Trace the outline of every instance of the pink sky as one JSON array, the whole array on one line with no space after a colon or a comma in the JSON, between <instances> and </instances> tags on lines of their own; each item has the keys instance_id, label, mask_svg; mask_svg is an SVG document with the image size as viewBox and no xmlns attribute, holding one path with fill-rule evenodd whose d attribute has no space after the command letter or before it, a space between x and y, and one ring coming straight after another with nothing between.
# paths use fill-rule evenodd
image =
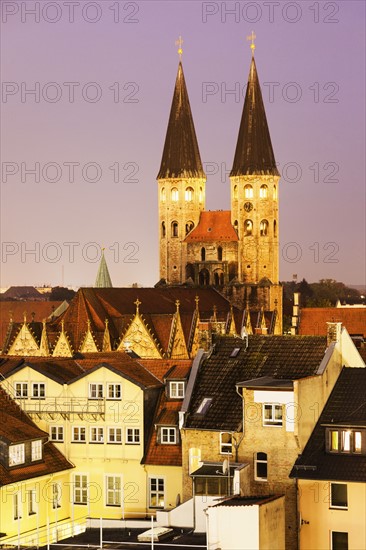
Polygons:
<instances>
[{"instance_id":1,"label":"pink sky","mask_svg":"<svg viewBox=\"0 0 366 550\"><path fill-rule=\"evenodd\" d=\"M255 56L274 150L282 177L280 184L280 279L289 281L294 273L311 281L331 277L349 284L365 284L365 6L363 2L160 2L87 1L23 2L1 1L1 78L3 84L1 106L1 228L2 256L0 285L94 285L100 246L104 246L114 287L139 283L149 287L158 281L157 175L163 147L178 62L175 41L181 33L183 40L183 63L201 155L207 174L206 209L230 209L229 183L226 171L231 169L243 103L240 93L246 86L251 54L246 37L253 29L257 36ZM36 168L40 182L27 170ZM34 88L37 95L25 93Z\"/></svg>"}]
</instances>

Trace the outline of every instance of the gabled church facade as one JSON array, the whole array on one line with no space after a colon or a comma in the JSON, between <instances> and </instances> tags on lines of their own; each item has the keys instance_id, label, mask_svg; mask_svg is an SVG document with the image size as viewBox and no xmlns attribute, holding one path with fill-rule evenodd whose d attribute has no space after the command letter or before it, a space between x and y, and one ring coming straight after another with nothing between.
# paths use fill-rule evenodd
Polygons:
<instances>
[{"instance_id":1,"label":"gabled church facade","mask_svg":"<svg viewBox=\"0 0 366 550\"><path fill-rule=\"evenodd\" d=\"M157 177L159 201L160 283L170 285L214 286L238 306L259 310L275 311L282 318L282 288L279 282L278 189L280 176L276 166L254 55L254 44L246 93L232 169L230 175L231 211L205 211L205 188L206 176L203 169L181 60L179 63L164 148L159 172Z\"/></svg>"}]
</instances>

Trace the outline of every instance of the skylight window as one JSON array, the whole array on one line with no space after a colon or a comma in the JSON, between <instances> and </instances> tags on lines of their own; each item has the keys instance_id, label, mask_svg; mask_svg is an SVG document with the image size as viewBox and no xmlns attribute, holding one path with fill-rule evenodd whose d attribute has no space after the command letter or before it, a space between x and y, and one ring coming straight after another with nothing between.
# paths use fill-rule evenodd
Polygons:
<instances>
[{"instance_id":1,"label":"skylight window","mask_svg":"<svg viewBox=\"0 0 366 550\"><path fill-rule=\"evenodd\" d=\"M237 347L233 349L230 355L230 357L236 357L239 353L241 348Z\"/></svg>"},{"instance_id":2,"label":"skylight window","mask_svg":"<svg viewBox=\"0 0 366 550\"><path fill-rule=\"evenodd\" d=\"M200 414L203 415L206 413L212 402L212 398L203 398L196 412L196 414Z\"/></svg>"}]
</instances>

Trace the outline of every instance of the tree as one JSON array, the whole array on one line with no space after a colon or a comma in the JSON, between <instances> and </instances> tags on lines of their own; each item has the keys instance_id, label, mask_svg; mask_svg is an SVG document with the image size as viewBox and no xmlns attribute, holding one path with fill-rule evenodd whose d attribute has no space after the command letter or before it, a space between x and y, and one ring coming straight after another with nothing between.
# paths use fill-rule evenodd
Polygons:
<instances>
[{"instance_id":1,"label":"tree","mask_svg":"<svg viewBox=\"0 0 366 550\"><path fill-rule=\"evenodd\" d=\"M53 288L50 294L49 299L51 301L62 301L66 300L66 301L70 302L75 295L76 294L73 290L63 287L58 287L58 286Z\"/></svg>"}]
</instances>

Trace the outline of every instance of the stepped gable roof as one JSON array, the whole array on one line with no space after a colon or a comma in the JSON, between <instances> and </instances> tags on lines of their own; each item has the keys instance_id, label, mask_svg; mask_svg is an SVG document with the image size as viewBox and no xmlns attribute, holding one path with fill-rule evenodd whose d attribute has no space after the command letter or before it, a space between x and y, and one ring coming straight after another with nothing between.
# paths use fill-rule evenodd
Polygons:
<instances>
[{"instance_id":1,"label":"stepped gable roof","mask_svg":"<svg viewBox=\"0 0 366 550\"><path fill-rule=\"evenodd\" d=\"M235 230L231 223L231 211L204 211L200 213L200 217L198 225L186 236L185 241L186 243L193 242L218 241L225 242L223 241L237 242L239 239Z\"/></svg>"},{"instance_id":2,"label":"stepped gable roof","mask_svg":"<svg viewBox=\"0 0 366 550\"><path fill-rule=\"evenodd\" d=\"M299 334L304 335L327 335L327 322L342 322L350 335L357 334L362 334L366 339L366 307L357 308L357 307L342 308L329 307L325 308L301 308L300 315Z\"/></svg>"},{"instance_id":3,"label":"stepped gable roof","mask_svg":"<svg viewBox=\"0 0 366 550\"><path fill-rule=\"evenodd\" d=\"M160 168L157 179L176 178L205 178L205 174L203 170L190 104L183 71L182 63L179 62L178 69L170 114Z\"/></svg>"},{"instance_id":4,"label":"stepped gable roof","mask_svg":"<svg viewBox=\"0 0 366 550\"><path fill-rule=\"evenodd\" d=\"M0 486L18 482L43 476L70 469L74 467L50 441L43 445L43 460L34 464L25 465L25 466L20 465L15 468L8 469L0 463ZM19 442L17 433L22 436L23 441L31 439L43 438L49 435L37 427L33 422L7 393L0 386L0 437L2 436L6 439L14 439L14 442Z\"/></svg>"},{"instance_id":5,"label":"stepped gable roof","mask_svg":"<svg viewBox=\"0 0 366 550\"><path fill-rule=\"evenodd\" d=\"M289 336L249 335L248 340L248 345L246 349L246 339L230 337L218 337L211 354L200 366L190 402L185 424L186 428L235 431L241 427L242 417L242 401L236 390L236 385L243 381L266 376L281 379L289 379L294 380L309 376L315 375L322 361L326 347L326 338L311 336ZM204 398L211 399L204 414L196 414ZM231 357L232 352L236 347L239 351L235 356Z\"/></svg>"},{"instance_id":6,"label":"stepped gable roof","mask_svg":"<svg viewBox=\"0 0 366 550\"><path fill-rule=\"evenodd\" d=\"M252 57L246 93L233 164L230 176L261 175L268 175L279 176L274 155L267 120L261 90L254 57Z\"/></svg>"},{"instance_id":7,"label":"stepped gable roof","mask_svg":"<svg viewBox=\"0 0 366 550\"><path fill-rule=\"evenodd\" d=\"M347 429L361 426L366 427L366 368L356 368L344 367L327 401L316 425L302 453L296 461L290 475L292 477L303 479L357 482L366 482L366 455L347 453L327 453L325 447L325 441L326 426L342 426Z\"/></svg>"}]
</instances>

